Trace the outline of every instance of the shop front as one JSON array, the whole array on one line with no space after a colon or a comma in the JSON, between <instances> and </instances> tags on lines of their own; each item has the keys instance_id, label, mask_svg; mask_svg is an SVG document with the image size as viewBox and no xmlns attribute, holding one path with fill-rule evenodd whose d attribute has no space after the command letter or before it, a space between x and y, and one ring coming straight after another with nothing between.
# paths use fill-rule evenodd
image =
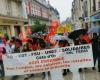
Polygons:
<instances>
[{"instance_id":1,"label":"shop front","mask_svg":"<svg viewBox=\"0 0 100 80\"><path fill-rule=\"evenodd\" d=\"M9 37L11 34L11 30L9 25L0 25L0 36L4 36L2 35L7 34Z\"/></svg>"},{"instance_id":2,"label":"shop front","mask_svg":"<svg viewBox=\"0 0 100 80\"><path fill-rule=\"evenodd\" d=\"M25 21L24 20L20 20L19 18L19 20L15 19L5 19L7 18L4 19L0 18L0 36L4 36L5 34L9 36L9 38L13 36L18 36L22 30L23 36L24 38L25 35L24 23Z\"/></svg>"}]
</instances>

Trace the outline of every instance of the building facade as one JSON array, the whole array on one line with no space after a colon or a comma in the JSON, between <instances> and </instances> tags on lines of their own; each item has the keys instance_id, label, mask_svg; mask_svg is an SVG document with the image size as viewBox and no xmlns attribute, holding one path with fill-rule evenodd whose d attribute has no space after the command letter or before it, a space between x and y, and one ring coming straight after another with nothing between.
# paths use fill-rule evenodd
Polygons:
<instances>
[{"instance_id":1,"label":"building facade","mask_svg":"<svg viewBox=\"0 0 100 80\"><path fill-rule=\"evenodd\" d=\"M34 20L35 21L38 19L42 22L47 24L49 26L52 19L56 19L56 20L60 18L58 18L59 14L58 11L53 8L52 10L51 7L49 3L49 1L43 0L27 0L25 1L26 5L26 9L29 21L30 25L33 25L34 24Z\"/></svg>"},{"instance_id":2,"label":"building facade","mask_svg":"<svg viewBox=\"0 0 100 80\"><path fill-rule=\"evenodd\" d=\"M92 3L91 8L91 17L90 15L91 21L91 27L100 27L100 0L91 0L91 5Z\"/></svg>"},{"instance_id":3,"label":"building facade","mask_svg":"<svg viewBox=\"0 0 100 80\"><path fill-rule=\"evenodd\" d=\"M26 9L29 21L30 25L33 25L34 24L34 20L35 21L38 19L45 22L46 24L49 20L49 9L45 0L27 0L25 1L26 5Z\"/></svg>"},{"instance_id":4,"label":"building facade","mask_svg":"<svg viewBox=\"0 0 100 80\"><path fill-rule=\"evenodd\" d=\"M83 12L82 8L83 4L82 5L83 1L81 0L74 0L72 3L72 21L75 28L76 28L80 27L78 28L83 27L82 20L82 18L83 14L82 16Z\"/></svg>"},{"instance_id":5,"label":"building facade","mask_svg":"<svg viewBox=\"0 0 100 80\"><path fill-rule=\"evenodd\" d=\"M77 8L78 7L75 7L79 5L77 1L80 1L78 0L74 0L72 4L72 19L74 24L77 25L77 21L80 13L82 14L81 20L82 19L81 23L83 27L83 28L88 29L92 27L96 27L100 26L100 0L80 0L82 4L79 4L82 6L82 10ZM75 4L76 1L77 4Z\"/></svg>"},{"instance_id":6,"label":"building facade","mask_svg":"<svg viewBox=\"0 0 100 80\"><path fill-rule=\"evenodd\" d=\"M91 8L91 0L83 0L83 17L82 15L83 21L83 27L88 30L91 26L90 18L91 12L92 11Z\"/></svg>"},{"instance_id":7,"label":"building facade","mask_svg":"<svg viewBox=\"0 0 100 80\"><path fill-rule=\"evenodd\" d=\"M20 32L21 28L24 34L25 33L24 28L24 23L27 22L27 18L24 14L25 10L24 12L24 4L23 6L24 2L23 0L1 0L0 7L0 36L5 35L3 34L8 34L9 37L14 36L18 36Z\"/></svg>"},{"instance_id":8,"label":"building facade","mask_svg":"<svg viewBox=\"0 0 100 80\"><path fill-rule=\"evenodd\" d=\"M54 6L49 5L49 10L50 8L49 15L49 20L52 22L54 20L59 22L60 24L60 19L58 10L53 7Z\"/></svg>"}]
</instances>

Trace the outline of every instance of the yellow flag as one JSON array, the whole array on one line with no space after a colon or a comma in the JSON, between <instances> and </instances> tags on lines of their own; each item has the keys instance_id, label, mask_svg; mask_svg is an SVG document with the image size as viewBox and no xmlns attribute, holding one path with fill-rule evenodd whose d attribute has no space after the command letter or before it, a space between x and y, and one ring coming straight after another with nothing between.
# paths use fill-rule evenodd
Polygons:
<instances>
[{"instance_id":1,"label":"yellow flag","mask_svg":"<svg viewBox=\"0 0 100 80\"><path fill-rule=\"evenodd\" d=\"M57 33L64 33L64 27L63 26L59 26L57 30Z\"/></svg>"},{"instance_id":2,"label":"yellow flag","mask_svg":"<svg viewBox=\"0 0 100 80\"><path fill-rule=\"evenodd\" d=\"M69 23L67 24L66 25L68 32L72 32L72 25Z\"/></svg>"}]
</instances>

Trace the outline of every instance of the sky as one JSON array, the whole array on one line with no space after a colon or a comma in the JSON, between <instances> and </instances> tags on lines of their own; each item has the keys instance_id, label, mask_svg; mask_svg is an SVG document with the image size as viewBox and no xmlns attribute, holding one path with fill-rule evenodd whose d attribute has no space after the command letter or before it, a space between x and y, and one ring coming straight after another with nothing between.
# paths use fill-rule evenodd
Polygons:
<instances>
[{"instance_id":1,"label":"sky","mask_svg":"<svg viewBox=\"0 0 100 80\"><path fill-rule=\"evenodd\" d=\"M61 22L66 20L66 18L71 16L71 15L72 1L74 0L49 0L51 5L55 8L57 8L58 12L59 10L60 16L60 20Z\"/></svg>"}]
</instances>

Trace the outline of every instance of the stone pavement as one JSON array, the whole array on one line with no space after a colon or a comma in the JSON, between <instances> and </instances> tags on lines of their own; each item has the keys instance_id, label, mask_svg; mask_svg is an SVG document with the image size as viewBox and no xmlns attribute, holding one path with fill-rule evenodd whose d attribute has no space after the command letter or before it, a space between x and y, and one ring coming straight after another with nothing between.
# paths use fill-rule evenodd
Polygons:
<instances>
[{"instance_id":1,"label":"stone pavement","mask_svg":"<svg viewBox=\"0 0 100 80\"><path fill-rule=\"evenodd\" d=\"M98 70L87 69L86 70L82 70L84 71L80 73L81 79L82 80L100 80L100 72L96 71ZM21 77L17 77L13 78L11 77L7 77L3 80L24 80L25 76L19 76ZM42 75L40 74L36 74L35 76L28 79L29 80L45 80L43 79L42 79ZM71 72L69 73L65 76L64 75L64 80L72 80L72 73ZM49 75L49 80L51 80L50 76ZM2 80L1 77L0 80Z\"/></svg>"}]
</instances>

